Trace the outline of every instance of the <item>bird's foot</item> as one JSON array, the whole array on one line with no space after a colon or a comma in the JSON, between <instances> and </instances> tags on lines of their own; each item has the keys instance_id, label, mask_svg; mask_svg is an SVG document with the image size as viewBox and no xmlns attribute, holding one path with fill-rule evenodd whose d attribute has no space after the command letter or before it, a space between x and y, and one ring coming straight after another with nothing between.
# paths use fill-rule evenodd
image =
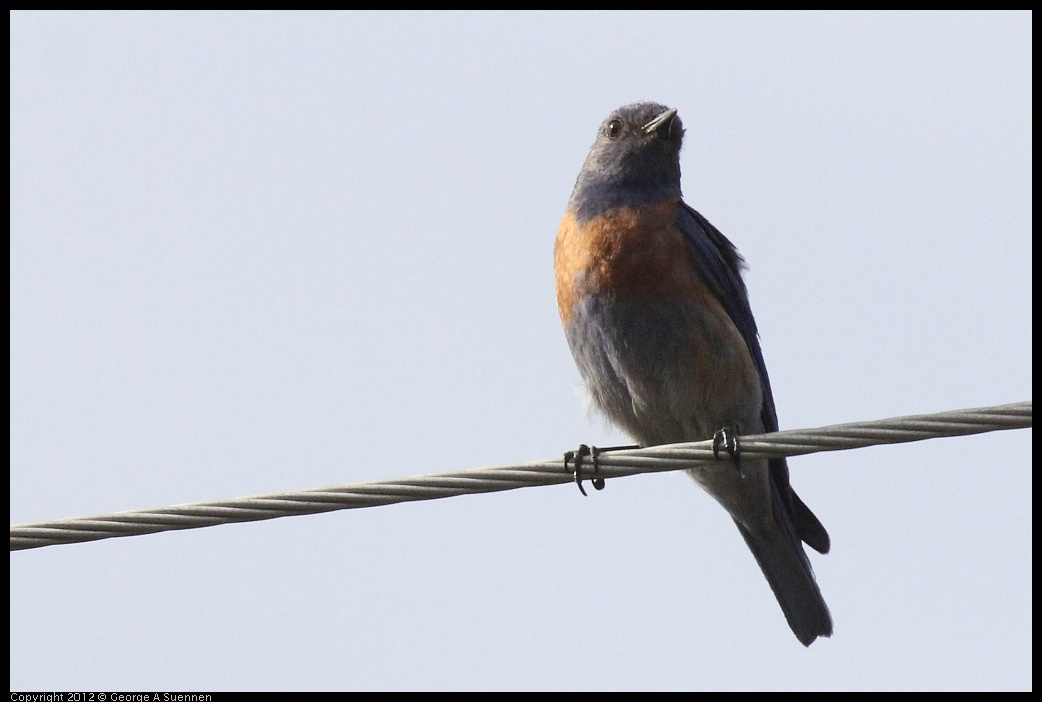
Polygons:
<instances>
[{"instance_id":1,"label":"bird's foot","mask_svg":"<svg viewBox=\"0 0 1042 702\"><path fill-rule=\"evenodd\" d=\"M713 448L714 458L720 461L720 453L721 449L725 450L730 458L733 467L740 478L744 477L742 472L740 456L741 450L738 435L738 430L737 426L733 424L720 429L714 434L713 441Z\"/></svg>"},{"instance_id":2,"label":"bird's foot","mask_svg":"<svg viewBox=\"0 0 1042 702\"><path fill-rule=\"evenodd\" d=\"M600 451L595 447L592 448L585 444L580 444L576 451L569 451L564 454L564 467L567 472L569 462L574 462L574 470L573 472L576 483L583 496L588 496L582 484L583 476L583 465L585 458L590 457L593 468L593 475L591 481L597 491L603 489L605 485L604 480L597 475L599 466L597 457Z\"/></svg>"},{"instance_id":3,"label":"bird's foot","mask_svg":"<svg viewBox=\"0 0 1042 702\"><path fill-rule=\"evenodd\" d=\"M576 451L569 451L564 454L564 469L568 471L570 462L575 463L573 472L576 483L583 495L588 496L582 484L583 477L583 466L585 459L589 458L592 465L592 471L591 482L596 490L604 490L605 482L603 478L599 476L599 469L598 456L603 453L611 451L640 448L636 445L628 445L603 448L591 447L581 443Z\"/></svg>"}]
</instances>

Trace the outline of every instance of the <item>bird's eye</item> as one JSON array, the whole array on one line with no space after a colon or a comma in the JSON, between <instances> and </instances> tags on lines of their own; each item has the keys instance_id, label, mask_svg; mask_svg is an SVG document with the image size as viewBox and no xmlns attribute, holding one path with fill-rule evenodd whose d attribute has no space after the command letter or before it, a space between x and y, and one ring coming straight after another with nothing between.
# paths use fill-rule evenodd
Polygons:
<instances>
[{"instance_id":1,"label":"bird's eye","mask_svg":"<svg viewBox=\"0 0 1042 702\"><path fill-rule=\"evenodd\" d=\"M615 139L621 134L623 126L621 120L616 119L609 122L606 128L606 134L611 139Z\"/></svg>"}]
</instances>

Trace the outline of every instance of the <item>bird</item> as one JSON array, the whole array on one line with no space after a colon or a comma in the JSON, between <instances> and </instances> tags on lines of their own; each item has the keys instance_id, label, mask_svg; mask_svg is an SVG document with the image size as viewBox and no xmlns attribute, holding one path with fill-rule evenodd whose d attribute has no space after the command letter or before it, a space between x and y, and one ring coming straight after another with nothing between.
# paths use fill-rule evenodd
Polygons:
<instances>
[{"instance_id":1,"label":"bird","mask_svg":"<svg viewBox=\"0 0 1042 702\"><path fill-rule=\"evenodd\" d=\"M830 538L823 525L792 489L785 458L743 460L732 436L778 431L776 409L743 274L745 262L735 246L701 214L683 201L680 156L685 131L677 110L647 100L618 107L603 122L577 178L556 237L554 252L557 304L567 342L595 408L641 446L724 438L735 465L709 464L689 470L690 476L729 513L767 580L792 631L804 646L833 633L832 620L802 543L824 554L830 550Z\"/></svg>"}]
</instances>

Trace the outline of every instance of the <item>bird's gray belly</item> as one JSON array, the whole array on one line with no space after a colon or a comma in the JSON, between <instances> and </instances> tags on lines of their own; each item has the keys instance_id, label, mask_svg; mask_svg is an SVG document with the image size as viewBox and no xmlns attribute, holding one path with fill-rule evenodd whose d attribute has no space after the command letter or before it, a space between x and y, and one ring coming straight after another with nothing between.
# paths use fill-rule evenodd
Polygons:
<instances>
[{"instance_id":1,"label":"bird's gray belly","mask_svg":"<svg viewBox=\"0 0 1042 702\"><path fill-rule=\"evenodd\" d=\"M759 430L761 397L758 385L752 388L725 382L734 365L752 363L746 348L734 349L731 341L713 330L720 327L707 318L707 312L690 303L676 302L654 304L623 302L603 294L585 295L576 305L566 333L573 354L595 405L643 446L706 439L723 426L737 424L747 433Z\"/></svg>"}]
</instances>

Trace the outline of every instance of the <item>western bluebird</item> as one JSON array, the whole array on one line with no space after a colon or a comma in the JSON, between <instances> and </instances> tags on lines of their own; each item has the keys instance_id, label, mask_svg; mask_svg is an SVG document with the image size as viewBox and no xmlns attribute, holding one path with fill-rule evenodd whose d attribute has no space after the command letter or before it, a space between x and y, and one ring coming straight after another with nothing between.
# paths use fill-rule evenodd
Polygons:
<instances>
[{"instance_id":1,"label":"western bluebird","mask_svg":"<svg viewBox=\"0 0 1042 702\"><path fill-rule=\"evenodd\" d=\"M680 154L684 130L676 109L644 101L618 108L604 121L574 186L554 247L558 307L569 346L595 405L612 421L643 446L708 439L727 426L749 434L778 431L775 406L742 273L744 261L732 243L706 219L682 200ZM729 512L766 577L795 635L805 645L832 633L832 622L801 541L824 554L831 548L827 531L791 488L785 458L744 462L737 472L732 467L708 466L689 470L690 475Z\"/></svg>"}]
</instances>

